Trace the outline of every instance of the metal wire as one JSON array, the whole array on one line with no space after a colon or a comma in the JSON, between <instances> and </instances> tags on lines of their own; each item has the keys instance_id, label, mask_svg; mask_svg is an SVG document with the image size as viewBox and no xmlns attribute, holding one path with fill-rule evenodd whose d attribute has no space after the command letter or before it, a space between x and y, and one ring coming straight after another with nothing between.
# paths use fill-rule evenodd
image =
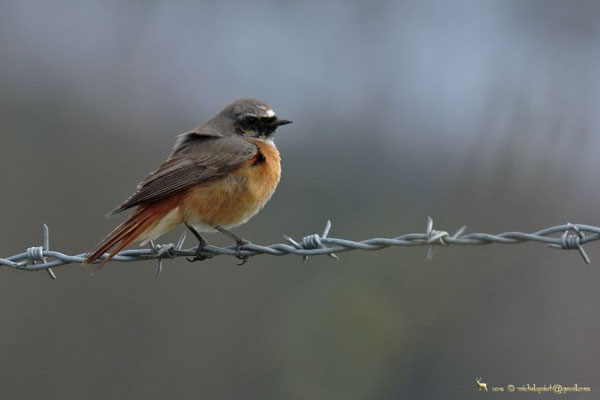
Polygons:
<instances>
[{"instance_id":1,"label":"metal wire","mask_svg":"<svg viewBox=\"0 0 600 400\"><path fill-rule=\"evenodd\" d=\"M431 260L434 246L464 245L515 244L527 242L538 242L554 248L569 250L577 250L585 262L589 264L590 260L583 248L583 244L600 239L600 227L569 223L551 227L530 233L508 232L498 234L476 233L465 233L466 225L451 235L445 231L433 229L433 221L429 216L425 233L410 233L391 238L374 238L358 241L328 237L332 222L328 221L322 233L309 235L298 241L284 235L286 243L279 243L266 246L253 244L244 244L240 255L249 257L263 254L279 256L293 254L302 256L306 263L308 256L327 255L338 260L336 253L358 250L378 250L392 246L428 246L426 261ZM56 251L51 251L49 247L49 228L43 224L43 246L28 247L25 252L6 258L0 258L0 265L24 271L33 271L46 270L52 279L57 279L52 268L72 263L82 263L88 254L69 255ZM154 259L158 260L157 274L162 273L163 259L194 256L197 248L182 249L186 236L184 232L177 243L163 244L156 244L152 242L150 248L125 250L114 256L113 261L132 262ZM224 255L236 256L236 246L222 247L206 245L200 254L209 257ZM109 255L105 253L96 264Z\"/></svg>"}]
</instances>

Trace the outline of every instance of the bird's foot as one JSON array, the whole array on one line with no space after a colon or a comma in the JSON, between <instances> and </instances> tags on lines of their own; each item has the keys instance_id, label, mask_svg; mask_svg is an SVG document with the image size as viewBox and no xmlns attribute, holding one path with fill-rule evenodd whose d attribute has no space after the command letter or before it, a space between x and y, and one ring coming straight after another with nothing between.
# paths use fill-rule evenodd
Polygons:
<instances>
[{"instance_id":1,"label":"bird's foot","mask_svg":"<svg viewBox=\"0 0 600 400\"><path fill-rule=\"evenodd\" d=\"M190 225L186 222L185 224L188 228L195 236L199 243L196 249L195 256L192 258L186 258L188 262L203 261L212 258L212 256L201 255L202 251L207 244L207 241Z\"/></svg>"},{"instance_id":2,"label":"bird's foot","mask_svg":"<svg viewBox=\"0 0 600 400\"><path fill-rule=\"evenodd\" d=\"M211 255L203 255L201 254L203 249L206 245L208 243L199 243L198 247L197 245L196 251L194 257L190 258L191 257L186 257L187 261L190 262L203 261L209 259L213 258L212 257Z\"/></svg>"},{"instance_id":3,"label":"bird's foot","mask_svg":"<svg viewBox=\"0 0 600 400\"><path fill-rule=\"evenodd\" d=\"M246 244L250 244L251 242L238 236L226 229L218 225L214 227L218 231L224 234L232 239L236 242L236 246L235 257L242 261L237 265L242 265L246 263L250 256L251 255L242 255L242 247Z\"/></svg>"},{"instance_id":4,"label":"bird's foot","mask_svg":"<svg viewBox=\"0 0 600 400\"><path fill-rule=\"evenodd\" d=\"M236 241L236 248L235 257L242 261L236 265L243 265L247 262L250 257L250 255L243 255L241 254L242 248L245 244L250 244L250 242L249 241L238 237Z\"/></svg>"}]
</instances>

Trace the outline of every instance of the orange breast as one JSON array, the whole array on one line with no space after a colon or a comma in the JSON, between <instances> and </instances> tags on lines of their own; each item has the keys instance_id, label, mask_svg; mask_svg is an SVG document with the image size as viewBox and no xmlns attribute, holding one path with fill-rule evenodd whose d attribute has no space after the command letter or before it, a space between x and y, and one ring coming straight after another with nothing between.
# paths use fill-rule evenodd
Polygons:
<instances>
[{"instance_id":1,"label":"orange breast","mask_svg":"<svg viewBox=\"0 0 600 400\"><path fill-rule=\"evenodd\" d=\"M279 151L274 146L258 140L251 140L258 148L256 156L241 167L224 178L205 183L189 189L184 197L181 209L185 221L196 226L204 226L208 229L217 225L227 228L233 227L244 223L257 213L271 197L279 181L281 172Z\"/></svg>"}]
</instances>

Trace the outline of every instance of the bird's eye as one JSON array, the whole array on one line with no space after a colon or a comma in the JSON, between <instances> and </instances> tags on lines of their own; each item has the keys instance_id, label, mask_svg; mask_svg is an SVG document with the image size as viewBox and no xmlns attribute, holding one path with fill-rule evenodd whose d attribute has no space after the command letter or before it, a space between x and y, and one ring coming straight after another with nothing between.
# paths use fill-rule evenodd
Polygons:
<instances>
[{"instance_id":1,"label":"bird's eye","mask_svg":"<svg viewBox=\"0 0 600 400\"><path fill-rule=\"evenodd\" d=\"M242 121L244 124L245 125L249 126L253 126L257 124L258 123L258 119L257 116L251 114L247 114L242 117Z\"/></svg>"}]
</instances>

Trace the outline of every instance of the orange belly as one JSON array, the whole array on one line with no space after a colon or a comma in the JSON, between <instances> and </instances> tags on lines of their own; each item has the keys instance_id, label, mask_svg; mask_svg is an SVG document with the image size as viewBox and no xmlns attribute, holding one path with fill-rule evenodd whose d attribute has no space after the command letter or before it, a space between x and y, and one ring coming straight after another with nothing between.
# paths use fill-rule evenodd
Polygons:
<instances>
[{"instance_id":1,"label":"orange belly","mask_svg":"<svg viewBox=\"0 0 600 400\"><path fill-rule=\"evenodd\" d=\"M179 210L182 219L202 231L210 231L217 225L226 228L230 228L245 223L263 207L273 194L279 181L281 172L279 153L275 147L262 141L252 140L257 146L262 157L258 156L247 162L240 168L223 178L201 184L189 189L185 194Z\"/></svg>"}]
</instances>

